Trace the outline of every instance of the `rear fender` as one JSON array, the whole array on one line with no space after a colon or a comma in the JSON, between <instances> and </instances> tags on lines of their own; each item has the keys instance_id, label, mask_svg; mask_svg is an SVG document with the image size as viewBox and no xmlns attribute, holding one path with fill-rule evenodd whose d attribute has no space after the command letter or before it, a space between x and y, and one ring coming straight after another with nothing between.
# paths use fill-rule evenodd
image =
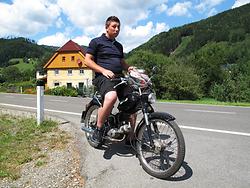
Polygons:
<instances>
[{"instance_id":1,"label":"rear fender","mask_svg":"<svg viewBox=\"0 0 250 188\"><path fill-rule=\"evenodd\" d=\"M86 114L86 113L89 109L91 106L96 105L100 107L101 105L102 107L102 101L100 101L97 97L93 97L91 101L87 104L84 111L82 111L81 122L84 121Z\"/></svg>"}]
</instances>

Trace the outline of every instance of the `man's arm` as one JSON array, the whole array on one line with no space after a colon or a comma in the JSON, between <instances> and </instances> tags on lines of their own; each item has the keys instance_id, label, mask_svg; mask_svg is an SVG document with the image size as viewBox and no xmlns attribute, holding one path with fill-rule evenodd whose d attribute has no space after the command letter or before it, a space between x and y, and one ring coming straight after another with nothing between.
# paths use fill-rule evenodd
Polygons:
<instances>
[{"instance_id":1,"label":"man's arm","mask_svg":"<svg viewBox=\"0 0 250 188\"><path fill-rule=\"evenodd\" d=\"M116 75L111 71L106 69L98 65L94 62L94 56L90 54L87 53L85 57L85 62L86 66L95 71L96 72L101 73L108 78L112 78Z\"/></svg>"},{"instance_id":2,"label":"man's arm","mask_svg":"<svg viewBox=\"0 0 250 188\"><path fill-rule=\"evenodd\" d=\"M136 67L128 65L123 58L121 61L121 64L124 70L128 71L128 72L134 69Z\"/></svg>"}]
</instances>

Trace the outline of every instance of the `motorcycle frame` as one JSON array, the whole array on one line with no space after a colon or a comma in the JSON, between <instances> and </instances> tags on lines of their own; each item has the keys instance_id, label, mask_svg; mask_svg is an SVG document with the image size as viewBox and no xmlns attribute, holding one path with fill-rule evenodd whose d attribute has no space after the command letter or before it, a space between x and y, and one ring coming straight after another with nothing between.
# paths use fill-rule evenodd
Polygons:
<instances>
[{"instance_id":1,"label":"motorcycle frame","mask_svg":"<svg viewBox=\"0 0 250 188\"><path fill-rule=\"evenodd\" d=\"M150 120L156 118L158 118L163 119L167 121L171 121L175 120L175 117L167 113L161 112L154 112L154 110L150 103L148 101L148 95L143 93L142 92L140 88L138 88L139 92L140 101L141 109L139 110L142 110L143 116L139 123L136 125L135 132L136 138L138 135L138 133L141 128L144 124L146 124L148 135L148 136L150 140L150 146L154 148L154 144L152 136L152 132L150 124ZM98 97L97 92L93 95L93 96L92 100L86 105L86 107L85 111L82 112L82 118L80 119L84 120L86 115L86 113L91 106L95 105L102 106L102 104L100 100L102 100L101 97Z\"/></svg>"}]
</instances>

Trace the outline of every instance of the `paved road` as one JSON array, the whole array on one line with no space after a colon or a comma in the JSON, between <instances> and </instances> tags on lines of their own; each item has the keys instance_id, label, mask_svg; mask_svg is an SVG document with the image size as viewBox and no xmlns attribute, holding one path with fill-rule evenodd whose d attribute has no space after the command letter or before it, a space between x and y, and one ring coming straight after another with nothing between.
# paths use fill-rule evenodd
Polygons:
<instances>
[{"instance_id":1,"label":"paved road","mask_svg":"<svg viewBox=\"0 0 250 188\"><path fill-rule=\"evenodd\" d=\"M82 153L82 173L86 179L86 187L149 187L154 188L169 187L180 188L178 187L192 188L197 187L205 188L209 187L227 188L234 187L248 188L250 184L250 108L197 105L176 104L166 103L158 103L154 106L160 111L166 111L175 116L183 132L186 143L186 155L184 164L176 176L171 181L161 180L150 176L144 172L135 156L121 144L117 144L106 150L97 150L88 146L83 133L79 130L79 135L82 136L81 155ZM45 103L46 113L62 117L78 126L81 111L90 99L63 97L45 96ZM36 105L36 96L30 95L8 94L0 93L0 107L5 107L28 111L35 111Z\"/></svg>"}]
</instances>

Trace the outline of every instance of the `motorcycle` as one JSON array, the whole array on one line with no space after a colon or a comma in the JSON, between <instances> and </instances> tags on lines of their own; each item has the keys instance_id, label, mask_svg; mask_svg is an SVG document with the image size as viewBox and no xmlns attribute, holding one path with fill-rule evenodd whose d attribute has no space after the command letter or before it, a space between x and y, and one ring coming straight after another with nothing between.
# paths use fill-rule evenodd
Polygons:
<instances>
[{"instance_id":1,"label":"motorcycle","mask_svg":"<svg viewBox=\"0 0 250 188\"><path fill-rule=\"evenodd\" d=\"M155 112L152 105L156 100L155 94L152 85L151 79L156 73L155 68L152 69L153 74L150 79L144 72L145 71L136 69L132 71L123 77L114 79L112 80L118 83L113 87L117 88L123 86L129 87L131 89L122 100L120 100L117 107L118 111L114 113L112 112L106 121L103 127L103 140L101 144L97 145L91 141L91 137L96 127L97 117L97 111L102 105L102 97L96 93L93 96L92 100L86 105L86 109L82 112L81 123L81 129L85 132L88 143L93 147L99 147L107 142L121 142L127 139L129 133L132 131L129 119L132 113L133 114L141 112L141 119L134 129L135 140L132 145L143 169L152 176L162 179L166 179L174 175L179 169L184 161L185 153L185 143L183 135L173 116L165 112Z\"/></svg>"}]
</instances>

